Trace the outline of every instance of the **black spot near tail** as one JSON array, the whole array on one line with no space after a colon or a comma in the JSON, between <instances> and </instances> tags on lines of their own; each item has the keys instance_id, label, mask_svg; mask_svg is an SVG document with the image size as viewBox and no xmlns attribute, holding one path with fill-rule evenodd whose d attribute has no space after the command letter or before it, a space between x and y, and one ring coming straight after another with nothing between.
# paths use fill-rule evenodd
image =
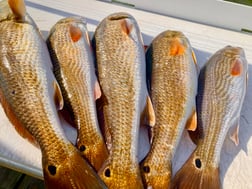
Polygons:
<instances>
[{"instance_id":1,"label":"black spot near tail","mask_svg":"<svg viewBox=\"0 0 252 189\"><path fill-rule=\"evenodd\" d=\"M48 166L48 171L49 171L51 175L55 175L57 170L55 166L51 165Z\"/></svg>"},{"instance_id":2,"label":"black spot near tail","mask_svg":"<svg viewBox=\"0 0 252 189\"><path fill-rule=\"evenodd\" d=\"M107 168L104 173L106 177L110 177L111 175L110 169L108 168Z\"/></svg>"}]
</instances>

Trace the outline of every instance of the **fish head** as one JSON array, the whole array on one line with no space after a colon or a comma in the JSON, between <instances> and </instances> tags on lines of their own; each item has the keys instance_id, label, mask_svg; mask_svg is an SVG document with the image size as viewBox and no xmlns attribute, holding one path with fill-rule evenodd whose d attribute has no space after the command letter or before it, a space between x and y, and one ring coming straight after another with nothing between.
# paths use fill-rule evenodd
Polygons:
<instances>
[{"instance_id":1,"label":"fish head","mask_svg":"<svg viewBox=\"0 0 252 189\"><path fill-rule=\"evenodd\" d=\"M77 16L73 17L70 17L64 18L58 21L52 28L49 33L49 35L48 39L53 40L58 37L60 37L63 35L65 35L64 39L65 39L64 43L68 44L69 43L76 43L81 40L79 39L84 39L87 45L88 44L90 47L90 42L87 27L87 23L85 18L84 17ZM60 39L55 39L55 40L60 41Z\"/></svg>"},{"instance_id":2,"label":"fish head","mask_svg":"<svg viewBox=\"0 0 252 189\"><path fill-rule=\"evenodd\" d=\"M98 173L100 177L108 187L109 188L127 188L142 189L143 187L138 165L132 166L134 165L126 166L122 166L119 162L115 164L110 161L111 160L106 160L103 165L103 166L99 171L99 173Z\"/></svg>"},{"instance_id":3,"label":"fish head","mask_svg":"<svg viewBox=\"0 0 252 189\"><path fill-rule=\"evenodd\" d=\"M77 149L69 143L68 147L67 152L63 150L60 154L53 150L46 152L46 154L42 152L42 159L43 171L46 188L63 188L61 189L78 188L86 189L93 188L107 188L106 186L95 172L93 169L81 155ZM47 157L51 157L50 159Z\"/></svg>"},{"instance_id":4,"label":"fish head","mask_svg":"<svg viewBox=\"0 0 252 189\"><path fill-rule=\"evenodd\" d=\"M208 63L212 62L213 66L209 68L215 68L216 72L214 73L218 73L217 70L219 70L223 67L225 66L226 71L221 73L222 74L215 74L217 80L218 79L222 79L218 77L223 77L221 78L225 79L231 83L229 84L241 83L246 83L247 81L248 64L246 59L244 50L241 47L227 46L216 52L217 53L213 56L212 56Z\"/></svg>"},{"instance_id":5,"label":"fish head","mask_svg":"<svg viewBox=\"0 0 252 189\"><path fill-rule=\"evenodd\" d=\"M152 160L147 158L141 163L140 168L144 186L146 187L144 188L169 188L171 179L171 171L172 171L170 163L161 164L156 163L159 161L150 161Z\"/></svg>"},{"instance_id":6,"label":"fish head","mask_svg":"<svg viewBox=\"0 0 252 189\"><path fill-rule=\"evenodd\" d=\"M166 30L160 34L153 40L152 45L154 48L161 52L163 57L167 57L170 59L169 63L177 64L177 63L176 59L180 59L181 57L185 57L182 59L187 60L195 66L198 71L198 69L197 62L195 54L189 40L188 39L182 32L178 31ZM166 64L166 61L165 61L159 63Z\"/></svg>"},{"instance_id":7,"label":"fish head","mask_svg":"<svg viewBox=\"0 0 252 189\"><path fill-rule=\"evenodd\" d=\"M119 48L119 46L125 46L129 47L129 41L133 42L132 46L138 46L140 42L140 44L144 47L142 36L140 32L140 30L136 21L134 17L127 13L122 12L118 12L110 15L107 17L102 21L100 26L97 26L103 29L100 31L102 31L105 36L106 34L107 40L111 41L115 47L115 48Z\"/></svg>"}]
</instances>

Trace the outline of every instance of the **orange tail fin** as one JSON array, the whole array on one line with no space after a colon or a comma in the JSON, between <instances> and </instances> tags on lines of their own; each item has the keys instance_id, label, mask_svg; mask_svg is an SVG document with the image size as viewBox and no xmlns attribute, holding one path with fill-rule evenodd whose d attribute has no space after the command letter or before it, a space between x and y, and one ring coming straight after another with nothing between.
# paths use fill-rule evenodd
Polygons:
<instances>
[{"instance_id":1,"label":"orange tail fin","mask_svg":"<svg viewBox=\"0 0 252 189\"><path fill-rule=\"evenodd\" d=\"M192 154L191 156L182 167L176 174L172 181L171 185L171 189L219 189L222 187L221 186L219 178L219 168L217 167L213 167L208 165L204 165L204 162L201 161L201 159L197 157Z\"/></svg>"},{"instance_id":2,"label":"orange tail fin","mask_svg":"<svg viewBox=\"0 0 252 189\"><path fill-rule=\"evenodd\" d=\"M45 184L47 189L53 189L57 188L64 189L74 189L72 188L81 189L107 189L106 185L103 182L93 169L87 162L83 157L82 159L80 152L75 149L70 149L73 151L69 153L69 155L64 161L57 164L56 157L55 161L55 165L53 164L48 164L47 159L43 159L43 168ZM74 148L73 145L72 148Z\"/></svg>"}]
</instances>

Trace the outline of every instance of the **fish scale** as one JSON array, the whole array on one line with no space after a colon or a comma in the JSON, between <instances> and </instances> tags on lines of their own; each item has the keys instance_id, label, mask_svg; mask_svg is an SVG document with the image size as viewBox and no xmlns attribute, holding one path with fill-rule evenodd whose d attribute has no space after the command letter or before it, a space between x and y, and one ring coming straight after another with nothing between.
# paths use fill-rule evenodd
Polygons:
<instances>
[{"instance_id":1,"label":"fish scale","mask_svg":"<svg viewBox=\"0 0 252 189\"><path fill-rule=\"evenodd\" d=\"M25 4L23 0L5 0L0 2L0 101L7 116L21 136L30 140L35 139L41 149L42 157L42 167L46 189L57 188L65 189L76 188L80 189L91 188L107 188L92 168L81 155L77 149L67 139L63 131L58 115L58 109L62 109L63 103L60 89L52 71L52 66L48 50L46 44L33 20L26 12Z\"/></svg>"},{"instance_id":2,"label":"fish scale","mask_svg":"<svg viewBox=\"0 0 252 189\"><path fill-rule=\"evenodd\" d=\"M194 140L197 144L196 148L189 158L179 171L178 171L173 179L171 188L187 189L189 187L195 189L208 188L213 189L217 189L221 188L221 184L219 176L219 166L221 150L223 144L226 136L228 133L236 145L239 141L238 137L239 119L241 110L246 91L248 66L243 48L238 47L226 46L215 53L204 66L200 73L197 100L198 126Z\"/></svg>"},{"instance_id":3,"label":"fish scale","mask_svg":"<svg viewBox=\"0 0 252 189\"><path fill-rule=\"evenodd\" d=\"M115 13L108 16L100 23L95 32L94 37L94 44L96 48L97 69L98 77L102 91L102 98L103 104L101 109L103 113L105 130L106 141L109 148L109 156L98 173L109 188L143 188L138 163L138 139L141 115L144 110L148 96L145 73L145 63L144 50L140 32L137 24L134 18L130 15L126 13Z\"/></svg>"},{"instance_id":4,"label":"fish scale","mask_svg":"<svg viewBox=\"0 0 252 189\"><path fill-rule=\"evenodd\" d=\"M53 62L55 75L63 92L63 97L65 101L66 107L73 119L78 132L77 141L77 146L83 154L95 168L97 171L99 169L106 158L108 153L98 123L95 104L95 93L96 88L95 84L98 83L95 75L93 55L92 53L85 21L84 18L78 17L71 17L62 19L56 23L50 32L47 42Z\"/></svg>"},{"instance_id":5,"label":"fish scale","mask_svg":"<svg viewBox=\"0 0 252 189\"><path fill-rule=\"evenodd\" d=\"M169 188L172 173L171 162L183 131L189 118L194 115L195 107L195 100L197 89L197 78L198 76L196 63L193 58L193 52L189 42L182 32L168 30L163 32L154 38L146 54L147 63L151 65L151 71L148 71L149 75L148 79L150 84L150 93L156 117L156 123L151 130L151 148L145 159L141 163L141 169L144 180L145 186L155 189L160 188Z\"/></svg>"}]
</instances>

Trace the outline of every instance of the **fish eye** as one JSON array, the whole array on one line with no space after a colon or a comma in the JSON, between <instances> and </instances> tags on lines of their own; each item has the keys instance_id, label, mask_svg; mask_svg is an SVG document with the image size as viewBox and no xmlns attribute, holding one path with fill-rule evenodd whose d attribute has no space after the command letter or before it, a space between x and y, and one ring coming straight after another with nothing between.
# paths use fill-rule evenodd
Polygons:
<instances>
[{"instance_id":1,"label":"fish eye","mask_svg":"<svg viewBox=\"0 0 252 189\"><path fill-rule=\"evenodd\" d=\"M106 177L110 177L111 175L110 169L108 168L107 167L104 173Z\"/></svg>"},{"instance_id":2,"label":"fish eye","mask_svg":"<svg viewBox=\"0 0 252 189\"><path fill-rule=\"evenodd\" d=\"M143 167L143 171L146 173L149 173L150 171L150 167L148 165Z\"/></svg>"},{"instance_id":3,"label":"fish eye","mask_svg":"<svg viewBox=\"0 0 252 189\"><path fill-rule=\"evenodd\" d=\"M52 165L49 165L48 167L48 171L49 171L51 175L55 175L56 173L56 167Z\"/></svg>"},{"instance_id":4,"label":"fish eye","mask_svg":"<svg viewBox=\"0 0 252 189\"><path fill-rule=\"evenodd\" d=\"M195 163L196 167L200 169L202 165L201 162L201 161L198 157L196 160L195 158Z\"/></svg>"},{"instance_id":5,"label":"fish eye","mask_svg":"<svg viewBox=\"0 0 252 189\"><path fill-rule=\"evenodd\" d=\"M82 152L86 150L86 147L83 145L82 144L79 148L80 151Z\"/></svg>"}]
</instances>

